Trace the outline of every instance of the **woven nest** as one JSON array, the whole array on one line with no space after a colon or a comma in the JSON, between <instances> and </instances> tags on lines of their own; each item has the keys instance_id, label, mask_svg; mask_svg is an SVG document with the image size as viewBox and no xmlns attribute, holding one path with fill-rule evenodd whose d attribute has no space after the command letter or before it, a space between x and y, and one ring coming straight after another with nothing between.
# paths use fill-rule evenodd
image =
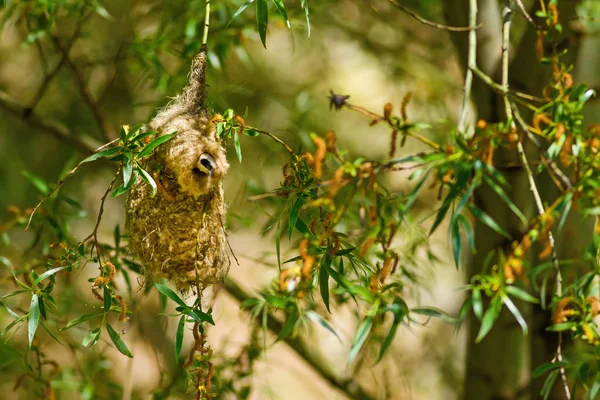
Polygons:
<instances>
[{"instance_id":1,"label":"woven nest","mask_svg":"<svg viewBox=\"0 0 600 400\"><path fill-rule=\"evenodd\" d=\"M205 75L206 47L200 53L193 62L188 87L148 124L148 128L162 135L178 132L172 139L158 147L145 162L144 168L153 175L159 188L158 193L153 197L151 187L140 178L130 191L126 203L126 226L130 236L129 243L131 252L141 262L147 281L155 282L163 278L170 280L181 290L195 289L202 290L212 284L222 281L229 265L229 260L226 250L227 241L224 228L225 210L222 181L228 169L225 150L205 105Z\"/></svg>"}]
</instances>

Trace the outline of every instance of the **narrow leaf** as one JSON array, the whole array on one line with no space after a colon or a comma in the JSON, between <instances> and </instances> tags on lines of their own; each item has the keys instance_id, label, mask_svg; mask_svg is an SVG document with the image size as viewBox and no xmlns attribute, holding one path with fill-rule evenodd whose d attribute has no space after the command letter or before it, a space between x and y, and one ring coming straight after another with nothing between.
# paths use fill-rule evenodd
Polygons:
<instances>
[{"instance_id":1,"label":"narrow leaf","mask_svg":"<svg viewBox=\"0 0 600 400\"><path fill-rule=\"evenodd\" d=\"M133 356L126 345L123 341L118 333L107 323L106 326L109 335L112 341L115 345L118 350L124 355L130 358L133 358Z\"/></svg>"},{"instance_id":2,"label":"narrow leaf","mask_svg":"<svg viewBox=\"0 0 600 400\"><path fill-rule=\"evenodd\" d=\"M242 163L242 154L240 142L239 135L236 131L234 134L234 145L239 162Z\"/></svg>"},{"instance_id":3,"label":"narrow leaf","mask_svg":"<svg viewBox=\"0 0 600 400\"><path fill-rule=\"evenodd\" d=\"M137 170L141 175L144 180L151 186L152 190L152 196L155 196L157 192L157 186L154 180L150 175L150 174L140 167L138 167Z\"/></svg>"},{"instance_id":4,"label":"narrow leaf","mask_svg":"<svg viewBox=\"0 0 600 400\"><path fill-rule=\"evenodd\" d=\"M87 314L81 315L75 318L70 321L61 329L59 330L63 331L80 324L84 322L103 315L103 313L91 313Z\"/></svg>"},{"instance_id":5,"label":"narrow leaf","mask_svg":"<svg viewBox=\"0 0 600 400\"><path fill-rule=\"evenodd\" d=\"M352 363L360 351L364 344L372 328L373 322L373 317L368 316L362 323L357 331L350 350L348 357L348 363Z\"/></svg>"},{"instance_id":6,"label":"narrow leaf","mask_svg":"<svg viewBox=\"0 0 600 400\"><path fill-rule=\"evenodd\" d=\"M500 313L502 304L501 296L496 295L492 300L489 307L483 316L481 326L477 337L475 341L478 343L487 335L492 328Z\"/></svg>"},{"instance_id":7,"label":"narrow leaf","mask_svg":"<svg viewBox=\"0 0 600 400\"><path fill-rule=\"evenodd\" d=\"M314 311L310 310L306 312L307 317L312 320L312 321L317 323L326 329L334 335L335 335L339 342L342 343L341 339L335 330L330 326L326 320L317 313Z\"/></svg>"},{"instance_id":8,"label":"narrow leaf","mask_svg":"<svg viewBox=\"0 0 600 400\"><path fill-rule=\"evenodd\" d=\"M290 28L290 22L284 5L282 0L273 0L273 1L278 9L279 12L286 22L288 29Z\"/></svg>"},{"instance_id":9,"label":"narrow leaf","mask_svg":"<svg viewBox=\"0 0 600 400\"><path fill-rule=\"evenodd\" d=\"M524 290L515 286L510 285L506 287L506 291L513 296L525 301L528 302L535 304L539 304L539 300L535 297L528 293Z\"/></svg>"},{"instance_id":10,"label":"narrow leaf","mask_svg":"<svg viewBox=\"0 0 600 400\"><path fill-rule=\"evenodd\" d=\"M51 269L45 272L37 278L35 280L33 286L37 286L40 282L54 274L69 267L69 265L64 265L66 266L63 266Z\"/></svg>"},{"instance_id":11,"label":"narrow leaf","mask_svg":"<svg viewBox=\"0 0 600 400\"><path fill-rule=\"evenodd\" d=\"M291 240L291 236L294 228L299 217L299 213L304 201L304 198L302 194L298 195L291 208L289 214L289 237Z\"/></svg>"},{"instance_id":12,"label":"narrow leaf","mask_svg":"<svg viewBox=\"0 0 600 400\"><path fill-rule=\"evenodd\" d=\"M114 148L110 148L93 154L88 157L82 161L81 160L81 164L88 162L94 161L100 158L103 158L112 156L118 153L121 149L120 147L116 147Z\"/></svg>"},{"instance_id":13,"label":"narrow leaf","mask_svg":"<svg viewBox=\"0 0 600 400\"><path fill-rule=\"evenodd\" d=\"M177 330L176 334L175 347L175 356L177 364L179 364L179 357L182 347L184 335L185 317L185 315L182 315L179 321Z\"/></svg>"},{"instance_id":14,"label":"narrow leaf","mask_svg":"<svg viewBox=\"0 0 600 400\"><path fill-rule=\"evenodd\" d=\"M476 206L474 205L469 205L468 207L471 212L476 218L489 227L501 235L510 240L512 240L511 235L506 232L502 227L487 214Z\"/></svg>"},{"instance_id":15,"label":"narrow leaf","mask_svg":"<svg viewBox=\"0 0 600 400\"><path fill-rule=\"evenodd\" d=\"M256 19L257 27L263 45L266 49L266 37L268 21L268 7L267 0L256 0Z\"/></svg>"},{"instance_id":16,"label":"narrow leaf","mask_svg":"<svg viewBox=\"0 0 600 400\"><path fill-rule=\"evenodd\" d=\"M521 327L524 335L528 335L528 328L527 324L519 310L509 297L505 296L503 298L503 302L507 307L508 309L513 315Z\"/></svg>"},{"instance_id":17,"label":"narrow leaf","mask_svg":"<svg viewBox=\"0 0 600 400\"><path fill-rule=\"evenodd\" d=\"M145 146L137 156L139 158L143 158L149 156L153 151L157 147L171 139L171 138L177 134L177 132L172 132L172 133L160 136L151 141L148 145Z\"/></svg>"},{"instance_id":18,"label":"narrow leaf","mask_svg":"<svg viewBox=\"0 0 600 400\"><path fill-rule=\"evenodd\" d=\"M31 299L30 308L28 316L28 341L30 350L38 325L40 315L39 302L39 298L37 294L33 294Z\"/></svg>"},{"instance_id":19,"label":"narrow leaf","mask_svg":"<svg viewBox=\"0 0 600 400\"><path fill-rule=\"evenodd\" d=\"M188 308L187 304L173 291L170 288L165 285L158 283L154 283L154 285L157 289L158 291L171 299L181 306L185 308Z\"/></svg>"}]
</instances>

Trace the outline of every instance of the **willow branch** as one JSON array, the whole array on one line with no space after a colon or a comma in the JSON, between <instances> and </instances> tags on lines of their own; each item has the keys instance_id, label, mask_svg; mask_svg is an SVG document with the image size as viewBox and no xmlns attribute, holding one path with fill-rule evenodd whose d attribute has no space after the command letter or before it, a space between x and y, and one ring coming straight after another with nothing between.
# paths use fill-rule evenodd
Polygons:
<instances>
[{"instance_id":1,"label":"willow branch","mask_svg":"<svg viewBox=\"0 0 600 400\"><path fill-rule=\"evenodd\" d=\"M425 25L433 27L444 30L456 32L461 32L474 31L480 28L483 24L475 25L471 25L467 27L458 27L450 26L434 22L426 19L422 17L416 13L405 6L397 2L397 0L387 0L392 4L421 23Z\"/></svg>"},{"instance_id":2,"label":"willow branch","mask_svg":"<svg viewBox=\"0 0 600 400\"><path fill-rule=\"evenodd\" d=\"M468 58L466 71L463 97L463 101L458 123L458 131L461 135L465 133L465 128L467 112L467 108L470 100L472 87L473 75L473 69L476 68L477 34L475 30L471 29L469 33L468 42ZM477 5L477 0L470 0L469 15L469 25L471 28L475 28L477 21L477 14L478 10Z\"/></svg>"},{"instance_id":3,"label":"willow branch","mask_svg":"<svg viewBox=\"0 0 600 400\"><path fill-rule=\"evenodd\" d=\"M264 130L249 126L246 126L246 129L253 130L261 134L269 137L282 146L291 154L295 154L295 153L292 148L288 145L282 140L276 136L269 132Z\"/></svg>"},{"instance_id":4,"label":"willow branch","mask_svg":"<svg viewBox=\"0 0 600 400\"><path fill-rule=\"evenodd\" d=\"M58 140L71 146L82 153L90 153L102 144L91 137L81 135L77 136L69 129L59 122L54 120L43 117L31 111L27 108L20 105L12 99L4 92L0 92L0 108L12 115L20 119L33 129L39 130L52 136Z\"/></svg>"},{"instance_id":5,"label":"willow branch","mask_svg":"<svg viewBox=\"0 0 600 400\"><path fill-rule=\"evenodd\" d=\"M305 341L297 337L284 339L286 344L323 379L350 399L365 400L374 400L374 397L369 394L358 384L354 378L346 379L341 379L325 368L315 355L309 349L313 347L308 345ZM227 292L240 303L253 297L231 279L225 279L225 287ZM282 331L282 324L271 314L267 312L267 328L277 336Z\"/></svg>"},{"instance_id":6,"label":"willow branch","mask_svg":"<svg viewBox=\"0 0 600 400\"><path fill-rule=\"evenodd\" d=\"M509 50L511 19L512 13L509 0L505 0L503 11L504 22L503 27L502 54L502 86L505 92L508 92L509 56ZM543 202L527 157L524 150L522 140L519 140L517 147L518 154L526 173L537 210L540 217L544 216L546 212ZM552 251L552 261L556 276L556 296L562 297L562 276L556 250L554 234L550 231L548 234L548 243ZM507 120L510 121L512 128L516 129L512 109L507 95L505 93L504 98L505 109ZM565 392L565 399L570 400L571 395L566 375L565 368L561 366L559 369ZM556 354L554 361L563 362L562 351L562 332L559 332Z\"/></svg>"}]
</instances>

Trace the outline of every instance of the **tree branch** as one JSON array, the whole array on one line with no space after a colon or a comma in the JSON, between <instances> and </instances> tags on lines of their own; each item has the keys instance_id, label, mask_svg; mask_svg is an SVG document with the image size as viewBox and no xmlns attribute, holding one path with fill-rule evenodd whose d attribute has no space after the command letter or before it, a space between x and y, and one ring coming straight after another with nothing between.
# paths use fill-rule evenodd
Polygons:
<instances>
[{"instance_id":1,"label":"tree branch","mask_svg":"<svg viewBox=\"0 0 600 400\"><path fill-rule=\"evenodd\" d=\"M113 140L116 136L111 126L106 120L100 110L100 108L96 100L89 89L81 72L68 55L69 49L62 44L57 38L51 37L52 40L55 46L62 54L64 61L71 71L72 75L76 82L80 93L85 102L88 104L93 114L94 118L102 133L103 138L106 142Z\"/></svg>"},{"instance_id":2,"label":"tree branch","mask_svg":"<svg viewBox=\"0 0 600 400\"><path fill-rule=\"evenodd\" d=\"M398 8L403 12L409 15L415 19L423 24L439 29L455 32L464 32L473 31L478 29L482 27L482 24L477 25L461 26L450 26L434 22L426 19L422 17L416 13L405 6L399 3L395 0L387 0L392 4Z\"/></svg>"},{"instance_id":3,"label":"tree branch","mask_svg":"<svg viewBox=\"0 0 600 400\"><path fill-rule=\"evenodd\" d=\"M86 154L91 152L98 147L102 144L90 137L86 136L75 136L72 131L59 122L54 120L45 118L27 108L20 105L14 101L4 92L0 92L0 108L5 110L10 114L20 119L33 129L40 130L73 147L79 151Z\"/></svg>"},{"instance_id":4,"label":"tree branch","mask_svg":"<svg viewBox=\"0 0 600 400\"><path fill-rule=\"evenodd\" d=\"M311 346L307 345L301 338L288 338L284 339L285 343L319 375L326 381L334 387L345 394L349 399L364 400L374 400L374 398L363 389L353 378L349 379L341 379L337 377L330 371L324 368L317 358L308 350ZM227 292L240 303L252 297L233 280L227 277L224 285ZM278 336L282 329L282 324L269 313L267 315L267 328Z\"/></svg>"}]
</instances>

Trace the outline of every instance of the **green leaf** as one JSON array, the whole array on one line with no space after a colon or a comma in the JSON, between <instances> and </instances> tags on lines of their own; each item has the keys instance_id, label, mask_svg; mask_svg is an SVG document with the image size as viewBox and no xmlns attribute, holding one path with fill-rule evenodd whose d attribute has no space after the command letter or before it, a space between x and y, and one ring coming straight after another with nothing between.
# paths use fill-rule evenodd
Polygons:
<instances>
[{"instance_id":1,"label":"green leaf","mask_svg":"<svg viewBox=\"0 0 600 400\"><path fill-rule=\"evenodd\" d=\"M266 49L266 37L268 21L268 7L267 0L256 0L256 17L257 27L263 45Z\"/></svg>"},{"instance_id":2,"label":"green leaf","mask_svg":"<svg viewBox=\"0 0 600 400\"><path fill-rule=\"evenodd\" d=\"M483 313L483 309L481 293L479 289L473 289L472 295L473 303L472 305L475 316L480 320L482 319Z\"/></svg>"},{"instance_id":3,"label":"green leaf","mask_svg":"<svg viewBox=\"0 0 600 400\"><path fill-rule=\"evenodd\" d=\"M275 237L276 252L277 258L278 267L281 272L281 263L280 248L280 244L281 234L280 225L281 219L279 219L276 226Z\"/></svg>"},{"instance_id":4,"label":"green leaf","mask_svg":"<svg viewBox=\"0 0 600 400\"><path fill-rule=\"evenodd\" d=\"M558 370L553 370L548 376L544 384L540 393L540 394L544 400L546 400L549 396L556 380L558 376L559 372Z\"/></svg>"},{"instance_id":5,"label":"green leaf","mask_svg":"<svg viewBox=\"0 0 600 400\"><path fill-rule=\"evenodd\" d=\"M471 212L476 218L489 227L501 235L510 240L512 240L511 235L506 232L502 227L487 214L476 206L474 205L468 205L468 207Z\"/></svg>"},{"instance_id":6,"label":"green leaf","mask_svg":"<svg viewBox=\"0 0 600 400\"><path fill-rule=\"evenodd\" d=\"M236 131L234 134L234 145L239 162L242 163L242 154L240 142L238 133Z\"/></svg>"},{"instance_id":7,"label":"green leaf","mask_svg":"<svg viewBox=\"0 0 600 400\"><path fill-rule=\"evenodd\" d=\"M63 266L51 269L45 272L41 275L34 281L33 286L37 286L40 282L49 277L64 269L69 268L69 265L64 265L66 266Z\"/></svg>"},{"instance_id":8,"label":"green leaf","mask_svg":"<svg viewBox=\"0 0 600 400\"><path fill-rule=\"evenodd\" d=\"M26 292L30 292L30 290L25 289L22 289L11 292L0 297L0 300L4 299L21 294Z\"/></svg>"},{"instance_id":9,"label":"green leaf","mask_svg":"<svg viewBox=\"0 0 600 400\"><path fill-rule=\"evenodd\" d=\"M279 333L277 340L282 340L289 337L293 334L294 327L298 319L298 311L297 307L293 307L289 313Z\"/></svg>"},{"instance_id":10,"label":"green leaf","mask_svg":"<svg viewBox=\"0 0 600 400\"><path fill-rule=\"evenodd\" d=\"M182 315L179 321L177 330L176 334L175 347L175 353L176 363L179 364L179 356L182 348L184 335L185 317L185 315Z\"/></svg>"},{"instance_id":11,"label":"green leaf","mask_svg":"<svg viewBox=\"0 0 600 400\"><path fill-rule=\"evenodd\" d=\"M145 146L137 156L139 158L143 158L149 156L153 151L156 148L169 140L177 134L177 132L173 132L168 134L160 136L151 141L150 143Z\"/></svg>"},{"instance_id":12,"label":"green leaf","mask_svg":"<svg viewBox=\"0 0 600 400\"><path fill-rule=\"evenodd\" d=\"M32 343L38 326L40 314L39 303L39 298L37 294L33 294L31 299L30 308L28 316L28 339L29 347L31 350Z\"/></svg>"},{"instance_id":13,"label":"green leaf","mask_svg":"<svg viewBox=\"0 0 600 400\"><path fill-rule=\"evenodd\" d=\"M91 313L87 314L81 315L75 318L70 321L61 329L59 330L63 331L80 324L84 322L103 315L103 313Z\"/></svg>"},{"instance_id":14,"label":"green leaf","mask_svg":"<svg viewBox=\"0 0 600 400\"><path fill-rule=\"evenodd\" d=\"M111 193L111 197L117 197L125 193L130 190L137 181L139 174L137 170L136 169L133 173L133 177L131 178L127 184L128 185L121 186L116 189Z\"/></svg>"},{"instance_id":15,"label":"green leaf","mask_svg":"<svg viewBox=\"0 0 600 400\"><path fill-rule=\"evenodd\" d=\"M104 311L107 312L110 310L112 303L112 295L108 287L105 284L103 293L104 307Z\"/></svg>"},{"instance_id":16,"label":"green leaf","mask_svg":"<svg viewBox=\"0 0 600 400\"><path fill-rule=\"evenodd\" d=\"M233 20L243 12L250 4L254 2L254 0L248 0L241 6L238 9L234 14L229 22L227 26L229 26Z\"/></svg>"},{"instance_id":17,"label":"green leaf","mask_svg":"<svg viewBox=\"0 0 600 400\"><path fill-rule=\"evenodd\" d=\"M123 186L127 186L131 178L133 171L133 163L129 160L128 160L124 162L123 167Z\"/></svg>"},{"instance_id":18,"label":"green leaf","mask_svg":"<svg viewBox=\"0 0 600 400\"><path fill-rule=\"evenodd\" d=\"M0 339L1 339L15 326L26 319L27 317L27 315L25 315L13 321L2 330L2 332L0 332Z\"/></svg>"},{"instance_id":19,"label":"green leaf","mask_svg":"<svg viewBox=\"0 0 600 400\"><path fill-rule=\"evenodd\" d=\"M245 136L256 137L260 135L260 133L259 132L253 129L244 129L243 134L247 135Z\"/></svg>"},{"instance_id":20,"label":"green leaf","mask_svg":"<svg viewBox=\"0 0 600 400\"><path fill-rule=\"evenodd\" d=\"M105 150L98 152L94 153L82 161L81 160L81 164L88 162L94 161L100 158L104 158L112 156L116 154L120 151L121 151L121 147L115 147L113 148L105 149Z\"/></svg>"},{"instance_id":21,"label":"green leaf","mask_svg":"<svg viewBox=\"0 0 600 400\"><path fill-rule=\"evenodd\" d=\"M311 232L308 226L302 219L302 218L298 217L295 226L298 231L306 237L313 239L315 238L314 234Z\"/></svg>"},{"instance_id":22,"label":"green leaf","mask_svg":"<svg viewBox=\"0 0 600 400\"><path fill-rule=\"evenodd\" d=\"M596 380L590 390L590 395L589 400L594 400L597 396L600 391L600 380ZM558 374L559 371L554 371Z\"/></svg>"},{"instance_id":23,"label":"green leaf","mask_svg":"<svg viewBox=\"0 0 600 400\"><path fill-rule=\"evenodd\" d=\"M577 322L565 322L563 323L555 324L551 326L546 328L547 331L560 332L564 331L568 331L577 326Z\"/></svg>"},{"instance_id":24,"label":"green leaf","mask_svg":"<svg viewBox=\"0 0 600 400\"><path fill-rule=\"evenodd\" d=\"M273 0L273 1L278 9L279 12L286 22L288 29L290 28L290 22L284 5L282 0Z\"/></svg>"},{"instance_id":25,"label":"green leaf","mask_svg":"<svg viewBox=\"0 0 600 400\"><path fill-rule=\"evenodd\" d=\"M85 347L91 347L95 345L99 340L101 333L101 329L102 328L98 327L87 334L84 338L82 344Z\"/></svg>"},{"instance_id":26,"label":"green leaf","mask_svg":"<svg viewBox=\"0 0 600 400\"><path fill-rule=\"evenodd\" d=\"M175 302L186 309L189 308L187 304L173 291L170 288L163 284L158 283L154 283L154 285L158 291L168 297Z\"/></svg>"},{"instance_id":27,"label":"green leaf","mask_svg":"<svg viewBox=\"0 0 600 400\"><path fill-rule=\"evenodd\" d=\"M421 188L427 179L430 173L431 173L431 169L427 171L425 175L414 188L411 193L407 196L407 200L405 201L403 214L406 214L412 205L414 203Z\"/></svg>"},{"instance_id":28,"label":"green leaf","mask_svg":"<svg viewBox=\"0 0 600 400\"><path fill-rule=\"evenodd\" d=\"M203 322L207 322L211 324L211 325L215 325L214 321L210 315L208 314L195 309L186 308L181 310L182 313L190 317L200 324L202 326Z\"/></svg>"},{"instance_id":29,"label":"green leaf","mask_svg":"<svg viewBox=\"0 0 600 400\"><path fill-rule=\"evenodd\" d=\"M369 316L368 315L362 323L357 331L350 350L348 357L348 363L352 363L360 351L369 335L373 325L373 317Z\"/></svg>"},{"instance_id":30,"label":"green leaf","mask_svg":"<svg viewBox=\"0 0 600 400\"><path fill-rule=\"evenodd\" d=\"M481 326L477 337L475 341L478 344L487 335L492 328L500 313L502 304L502 300L500 296L496 295L492 300L489 307L483 316Z\"/></svg>"},{"instance_id":31,"label":"green leaf","mask_svg":"<svg viewBox=\"0 0 600 400\"><path fill-rule=\"evenodd\" d=\"M106 326L109 335L112 341L115 345L119 352L126 356L130 358L133 358L133 356L126 345L123 341L118 333L107 323Z\"/></svg>"},{"instance_id":32,"label":"green leaf","mask_svg":"<svg viewBox=\"0 0 600 400\"><path fill-rule=\"evenodd\" d=\"M330 309L329 298L329 277L328 270L330 266L332 261L330 256L328 252L326 252L321 261L321 265L319 269L319 279L320 293L325 306L328 312L331 313Z\"/></svg>"},{"instance_id":33,"label":"green leaf","mask_svg":"<svg viewBox=\"0 0 600 400\"><path fill-rule=\"evenodd\" d=\"M452 317L443 311L437 308L433 307L424 307L422 308L416 308L411 310L411 313L414 313L427 316L432 317L438 318L450 323L456 323L456 319Z\"/></svg>"},{"instance_id":34,"label":"green leaf","mask_svg":"<svg viewBox=\"0 0 600 400\"><path fill-rule=\"evenodd\" d=\"M459 223L457 218L452 218L450 229L451 231L451 237L453 252L454 259L456 268L458 269L460 263L461 245L460 228ZM459 213L454 215L460 215Z\"/></svg>"},{"instance_id":35,"label":"green leaf","mask_svg":"<svg viewBox=\"0 0 600 400\"><path fill-rule=\"evenodd\" d=\"M541 365L536 368L532 373L532 378L537 378L549 371L550 371L563 367L568 364L562 362L549 362Z\"/></svg>"},{"instance_id":36,"label":"green leaf","mask_svg":"<svg viewBox=\"0 0 600 400\"><path fill-rule=\"evenodd\" d=\"M408 308L403 300L399 298L396 298L391 306L388 307L386 311L392 311L394 316L394 320L387 335L382 343L379 354L378 359L376 362L377 363L382 359L385 353L393 341L395 337L398 327L402 322L405 317L408 313Z\"/></svg>"},{"instance_id":37,"label":"green leaf","mask_svg":"<svg viewBox=\"0 0 600 400\"><path fill-rule=\"evenodd\" d=\"M473 231L470 223L463 214L459 214L455 216L456 220L462 225L465 232L466 233L467 241L472 252L476 251L475 250L475 245Z\"/></svg>"},{"instance_id":38,"label":"green leaf","mask_svg":"<svg viewBox=\"0 0 600 400\"><path fill-rule=\"evenodd\" d=\"M43 321L40 321L40 324L45 331L47 332L50 337L58 343L62 345L61 341L52 333L44 323Z\"/></svg>"},{"instance_id":39,"label":"green leaf","mask_svg":"<svg viewBox=\"0 0 600 400\"><path fill-rule=\"evenodd\" d=\"M293 230L296 225L297 220L298 222L299 214L300 210L304 202L304 198L302 194L301 194L299 195L298 195L293 204L290 210L289 215L289 236L290 240Z\"/></svg>"},{"instance_id":40,"label":"green leaf","mask_svg":"<svg viewBox=\"0 0 600 400\"><path fill-rule=\"evenodd\" d=\"M305 12L305 16L307 23L308 37L310 37L311 29L309 14L308 1L309 0L301 0L301 5Z\"/></svg>"},{"instance_id":41,"label":"green leaf","mask_svg":"<svg viewBox=\"0 0 600 400\"><path fill-rule=\"evenodd\" d=\"M151 186L152 190L152 197L156 195L157 191L157 186L154 180L150 175L150 174L140 167L139 166L136 170L138 171L144 180L145 181Z\"/></svg>"},{"instance_id":42,"label":"green leaf","mask_svg":"<svg viewBox=\"0 0 600 400\"><path fill-rule=\"evenodd\" d=\"M453 202L458 196L463 189L468 180L470 175L464 171L459 171L458 173L457 180L451 188L442 205L439 209L433 224L430 230L429 235L433 234L434 232L443 220Z\"/></svg>"},{"instance_id":43,"label":"green leaf","mask_svg":"<svg viewBox=\"0 0 600 400\"><path fill-rule=\"evenodd\" d=\"M335 330L330 326L326 320L317 313L314 311L310 310L306 312L307 317L313 321L313 322L317 323L326 329L330 332L335 335L339 342L341 343L341 339Z\"/></svg>"},{"instance_id":44,"label":"green leaf","mask_svg":"<svg viewBox=\"0 0 600 400\"><path fill-rule=\"evenodd\" d=\"M51 191L50 190L46 182L42 179L26 170L22 170L22 175L26 177L33 186L41 193L45 195L49 193Z\"/></svg>"},{"instance_id":45,"label":"green leaf","mask_svg":"<svg viewBox=\"0 0 600 400\"><path fill-rule=\"evenodd\" d=\"M535 297L528 293L524 290L515 286L509 285L510 286L506 286L506 292L524 301L529 302L535 304L539 304L539 300Z\"/></svg>"},{"instance_id":46,"label":"green leaf","mask_svg":"<svg viewBox=\"0 0 600 400\"><path fill-rule=\"evenodd\" d=\"M528 335L528 328L527 324L519 310L509 297L505 296L502 298L504 304L513 315L521 327L524 335Z\"/></svg>"},{"instance_id":47,"label":"green leaf","mask_svg":"<svg viewBox=\"0 0 600 400\"><path fill-rule=\"evenodd\" d=\"M401 322L394 319L394 321L392 324L388 333L384 339L381 346L378 358L376 362L376 363L380 362L384 355L387 350L393 341L395 337L398 328Z\"/></svg>"},{"instance_id":48,"label":"green leaf","mask_svg":"<svg viewBox=\"0 0 600 400\"><path fill-rule=\"evenodd\" d=\"M493 180L486 176L483 177L485 181L507 205L520 220L523 224L528 225L528 220L522 212L514 203L506 193L502 187L493 181Z\"/></svg>"}]
</instances>

